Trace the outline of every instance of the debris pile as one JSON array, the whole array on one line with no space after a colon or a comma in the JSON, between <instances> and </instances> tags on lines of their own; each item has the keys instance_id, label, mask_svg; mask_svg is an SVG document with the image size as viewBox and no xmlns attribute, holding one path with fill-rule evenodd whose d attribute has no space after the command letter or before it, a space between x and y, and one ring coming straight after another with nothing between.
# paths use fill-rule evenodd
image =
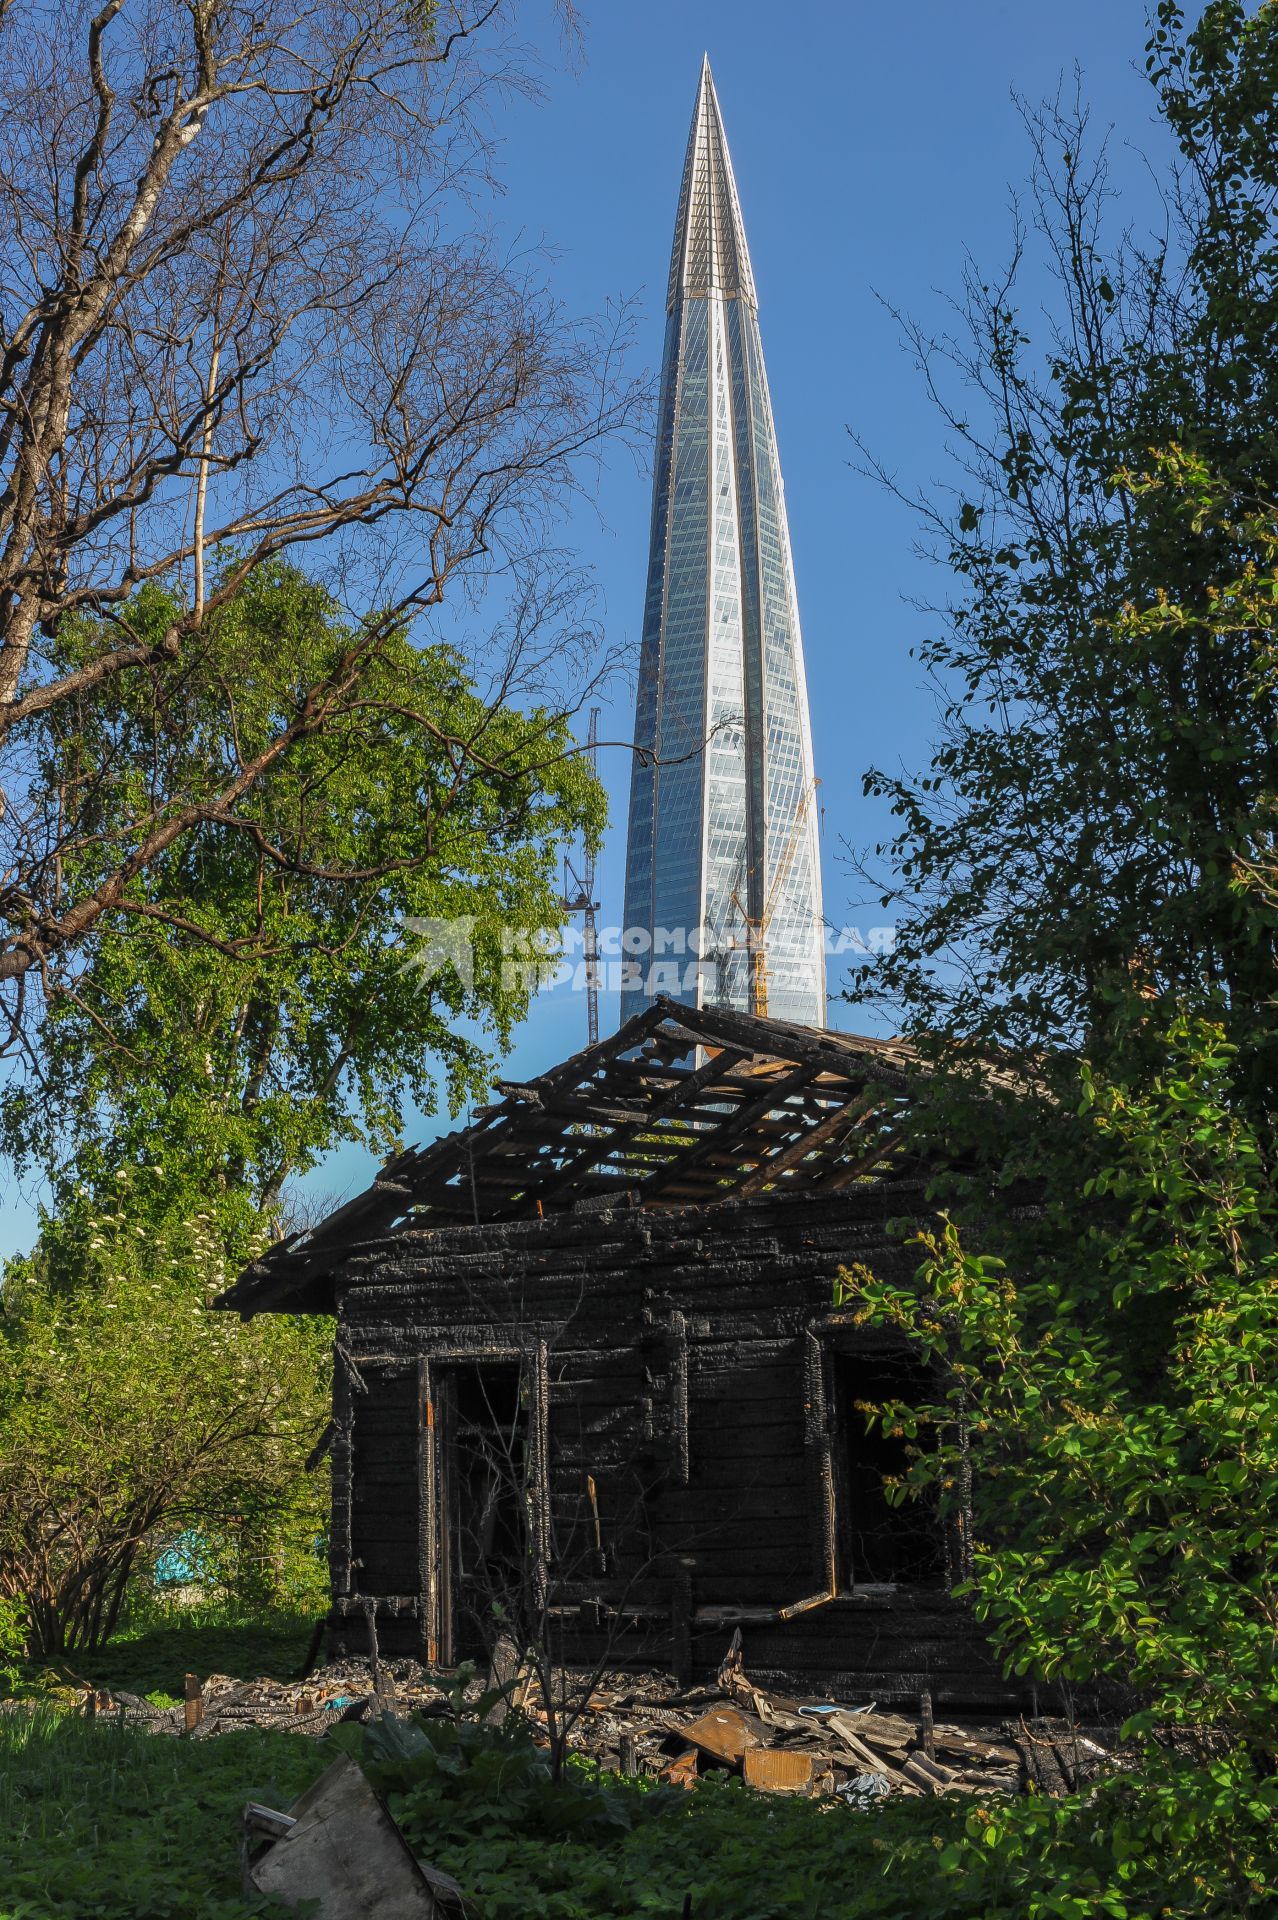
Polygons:
<instances>
[{"instance_id":1,"label":"debris pile","mask_svg":"<svg viewBox=\"0 0 1278 1920\"><path fill-rule=\"evenodd\" d=\"M559 1674L549 1703L533 1677L514 1663L466 1687L463 1711L496 1683L507 1691L492 1720L517 1707L542 1739L560 1735L568 1746L616 1772L653 1775L691 1788L709 1770L727 1770L763 1792L841 1798L856 1806L885 1794L1015 1794L1029 1789L1055 1797L1075 1790L1117 1763L1110 1729L1104 1742L1059 1719L953 1723L934 1720L929 1694L919 1695L917 1714L879 1710L878 1703L795 1697L758 1686L745 1674L735 1642L714 1684L682 1689L671 1676L655 1672L604 1672L587 1684L579 1673ZM86 1713L114 1713L158 1732L207 1739L248 1725L322 1736L336 1725L385 1713L443 1716L458 1710L456 1684L407 1659L373 1664L349 1658L301 1681L187 1676L184 1702L164 1709L128 1693L86 1690Z\"/></svg>"},{"instance_id":2,"label":"debris pile","mask_svg":"<svg viewBox=\"0 0 1278 1920\"><path fill-rule=\"evenodd\" d=\"M865 1803L883 1794L1015 1794L1029 1789L1055 1796L1076 1790L1119 1761L1111 1750L1116 1728L1103 1744L1067 1721L1043 1719L958 1724L935 1721L929 1693L919 1694L917 1715L879 1710L877 1703L796 1698L755 1684L744 1671L738 1632L712 1686L680 1690L668 1676L601 1675L587 1697L572 1694L566 1675L559 1713L570 1722L568 1742L606 1766L626 1773L651 1772L669 1782L691 1787L705 1772L727 1769L760 1790ZM536 1721L547 1722L544 1702L533 1688L523 1710Z\"/></svg>"},{"instance_id":3,"label":"debris pile","mask_svg":"<svg viewBox=\"0 0 1278 1920\"><path fill-rule=\"evenodd\" d=\"M998 1728L932 1722L924 1695L917 1719L878 1710L874 1703L806 1702L751 1687L748 1700L729 1698L716 1688L664 1698L630 1692L612 1698L598 1688L570 1735L571 1744L593 1754L602 1764L626 1771L654 1772L667 1781L688 1786L712 1769L727 1769L761 1790L821 1797L835 1795L857 1805L884 1794L1015 1794L1030 1787L1056 1796L1073 1790L1113 1763L1109 1749L1062 1721L1003 1722Z\"/></svg>"},{"instance_id":4,"label":"debris pile","mask_svg":"<svg viewBox=\"0 0 1278 1920\"><path fill-rule=\"evenodd\" d=\"M265 1676L246 1681L215 1673L202 1681L194 1674L185 1675L184 1702L172 1707L161 1707L129 1691L85 1688L85 1711L89 1716L114 1715L158 1733L185 1733L202 1740L244 1726L302 1732L319 1738L337 1724L385 1712L449 1712L448 1696L417 1662L406 1660L373 1668L364 1660L343 1660L305 1679L283 1683Z\"/></svg>"}]
</instances>

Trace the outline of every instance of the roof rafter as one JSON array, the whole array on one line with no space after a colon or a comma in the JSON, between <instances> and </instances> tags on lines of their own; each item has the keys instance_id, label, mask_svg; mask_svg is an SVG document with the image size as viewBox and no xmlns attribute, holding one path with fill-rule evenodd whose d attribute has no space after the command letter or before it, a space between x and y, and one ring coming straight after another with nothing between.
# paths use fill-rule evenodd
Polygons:
<instances>
[{"instance_id":1,"label":"roof rafter","mask_svg":"<svg viewBox=\"0 0 1278 1920\"><path fill-rule=\"evenodd\" d=\"M306 1232L281 1241L251 1265L217 1304L248 1312L292 1309L338 1275L359 1247L361 1259L389 1241L443 1227L488 1224L617 1200L642 1206L677 1206L757 1196L767 1191L830 1192L871 1174L900 1148L892 1120L927 1073L909 1044L810 1029L717 1008L694 1009L661 996L613 1035L531 1080L497 1084L500 1100L481 1110L470 1127L393 1157L368 1189Z\"/></svg>"}]
</instances>

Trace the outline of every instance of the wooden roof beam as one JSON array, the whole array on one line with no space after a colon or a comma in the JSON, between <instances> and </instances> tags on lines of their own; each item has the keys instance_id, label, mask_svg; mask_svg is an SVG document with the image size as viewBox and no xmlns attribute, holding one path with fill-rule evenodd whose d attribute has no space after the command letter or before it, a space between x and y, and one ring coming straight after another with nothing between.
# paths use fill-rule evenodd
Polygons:
<instances>
[{"instance_id":1,"label":"wooden roof beam","mask_svg":"<svg viewBox=\"0 0 1278 1920\"><path fill-rule=\"evenodd\" d=\"M642 1196L645 1200L662 1190L669 1180L682 1179L686 1171L711 1153L720 1149L732 1151L732 1141L740 1141L749 1125L809 1082L812 1075L811 1066L803 1065L796 1068L778 1084L774 1083L753 1099L745 1102L733 1113L722 1116L722 1125L707 1133L703 1140L675 1159L666 1175L658 1174L643 1188Z\"/></svg>"},{"instance_id":2,"label":"wooden roof beam","mask_svg":"<svg viewBox=\"0 0 1278 1920\"><path fill-rule=\"evenodd\" d=\"M744 1199L753 1197L769 1185L776 1176L799 1164L811 1154L832 1142L843 1132L851 1134L857 1131L869 1116L881 1109L882 1101L865 1094L860 1101L827 1117L811 1129L802 1132L787 1146L770 1155L737 1187L735 1198Z\"/></svg>"},{"instance_id":3,"label":"wooden roof beam","mask_svg":"<svg viewBox=\"0 0 1278 1920\"><path fill-rule=\"evenodd\" d=\"M606 1142L597 1137L584 1142L581 1150L546 1180L527 1190L524 1200L530 1209L560 1196L567 1185L589 1163L597 1162L602 1152L613 1153L638 1135L652 1130L660 1132L661 1121L682 1116L683 1104L709 1083L711 1063L707 1063L659 1099L649 1111L616 1131ZM715 1062L715 1069L720 1071L720 1062Z\"/></svg>"}]
</instances>

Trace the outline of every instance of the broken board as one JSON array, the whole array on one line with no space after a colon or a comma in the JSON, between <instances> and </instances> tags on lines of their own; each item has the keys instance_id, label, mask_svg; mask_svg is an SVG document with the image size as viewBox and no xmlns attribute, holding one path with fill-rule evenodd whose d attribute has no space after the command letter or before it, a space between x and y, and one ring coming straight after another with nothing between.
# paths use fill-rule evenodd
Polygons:
<instances>
[{"instance_id":1,"label":"broken board","mask_svg":"<svg viewBox=\"0 0 1278 1920\"><path fill-rule=\"evenodd\" d=\"M376 1915L378 1920L442 1920L448 1910L439 1900L396 1825L356 1763L343 1754L290 1809L291 1826L260 1855L247 1863L246 1874L250 1887L291 1907L305 1900L319 1903L311 1909L316 1920L349 1920L356 1915Z\"/></svg>"}]
</instances>

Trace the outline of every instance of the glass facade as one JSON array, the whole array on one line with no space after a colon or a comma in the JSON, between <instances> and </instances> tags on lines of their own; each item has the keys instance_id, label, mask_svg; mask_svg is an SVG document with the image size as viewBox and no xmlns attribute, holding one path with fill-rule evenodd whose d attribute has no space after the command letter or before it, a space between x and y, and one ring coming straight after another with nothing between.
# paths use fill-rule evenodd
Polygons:
<instances>
[{"instance_id":1,"label":"glass facade","mask_svg":"<svg viewBox=\"0 0 1278 1920\"><path fill-rule=\"evenodd\" d=\"M769 1017L825 1025L824 941L810 724L788 528L748 250L718 103L708 65L703 68L682 182L670 277L638 695L628 834L625 922L636 950L621 1013L628 1019L658 990L695 1005L718 1003L753 1012L765 994Z\"/></svg>"}]
</instances>

